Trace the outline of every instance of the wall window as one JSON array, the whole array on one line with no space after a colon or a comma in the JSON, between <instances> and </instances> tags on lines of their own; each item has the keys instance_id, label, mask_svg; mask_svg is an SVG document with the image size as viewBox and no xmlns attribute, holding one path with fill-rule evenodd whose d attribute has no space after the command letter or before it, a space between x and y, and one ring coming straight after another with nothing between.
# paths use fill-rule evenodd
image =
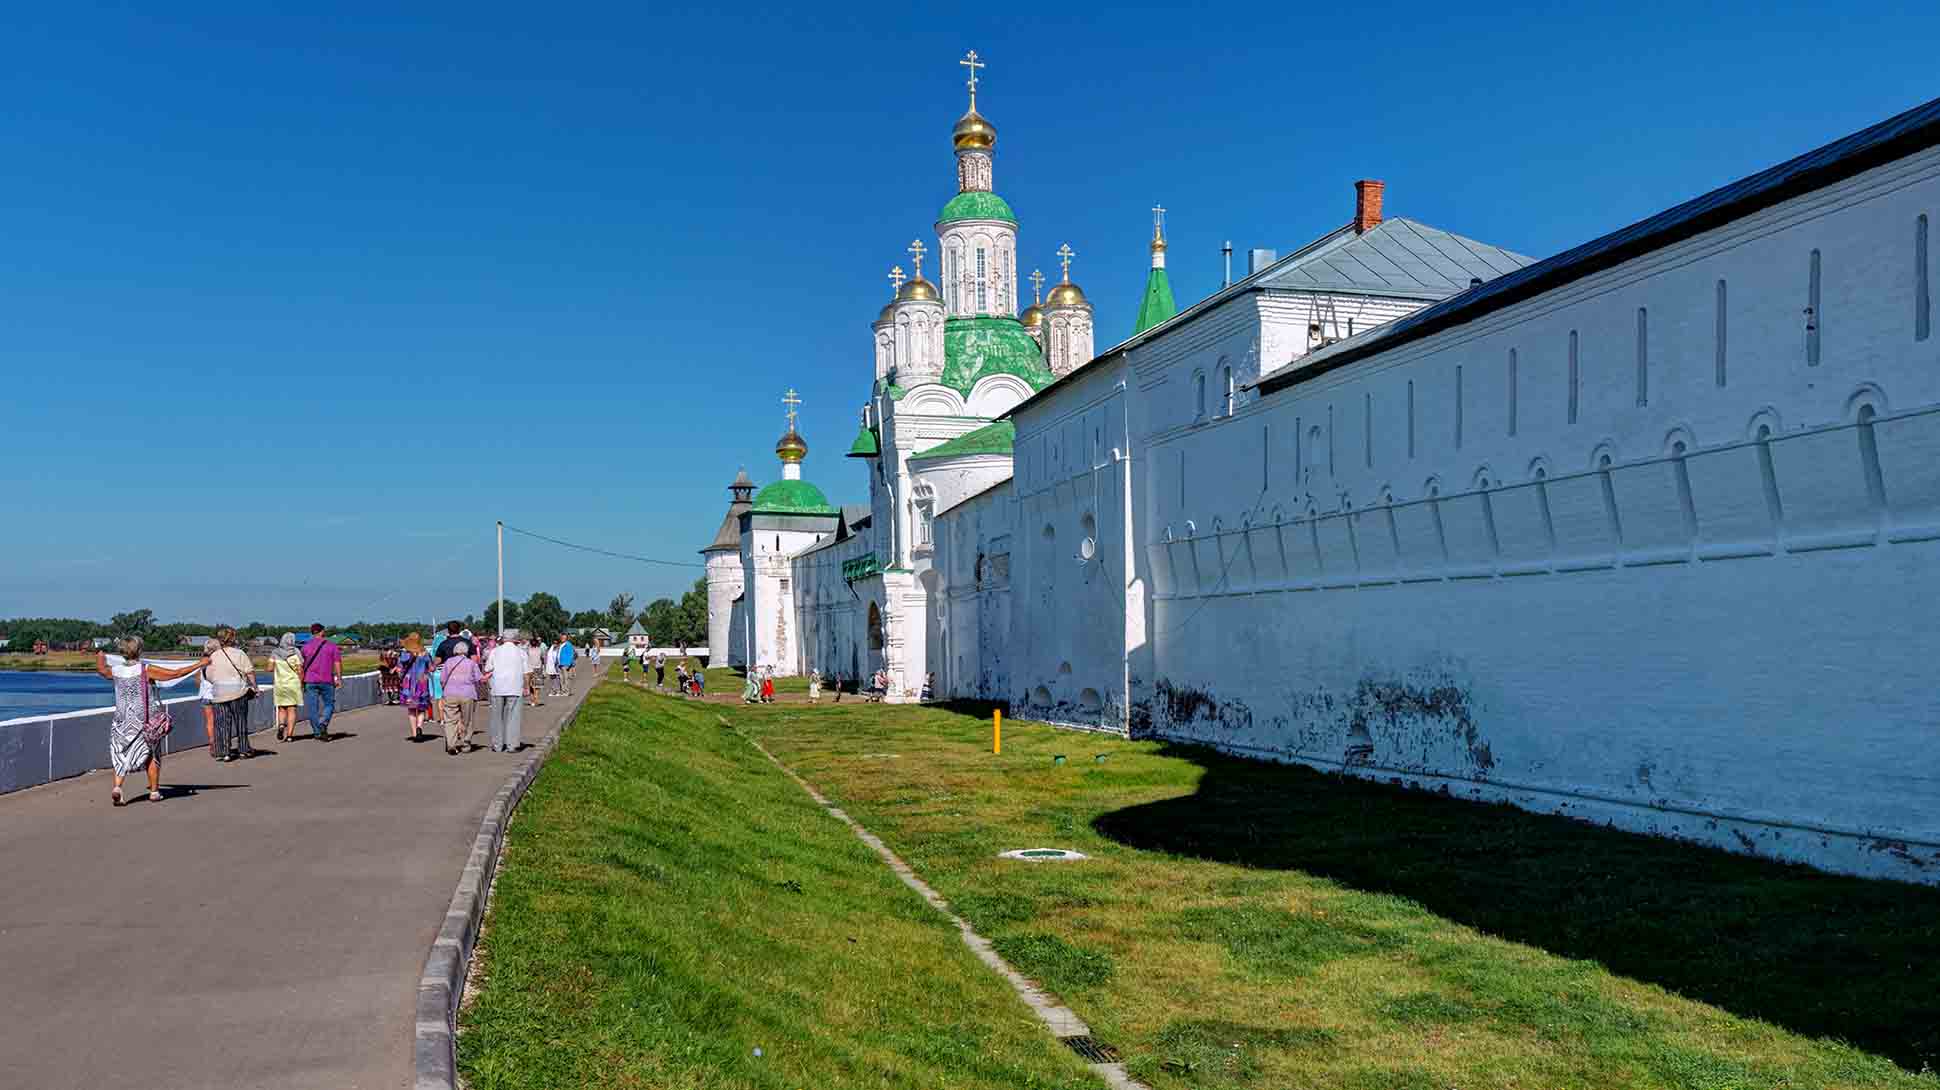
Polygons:
<instances>
[{"instance_id":1,"label":"wall window","mask_svg":"<svg viewBox=\"0 0 1940 1090\"><path fill-rule=\"evenodd\" d=\"M988 285L987 252L985 247L979 246L975 252L976 298L977 312L983 313L988 311Z\"/></svg>"},{"instance_id":2,"label":"wall window","mask_svg":"<svg viewBox=\"0 0 1940 1090\"><path fill-rule=\"evenodd\" d=\"M1224 394L1224 411L1227 416L1232 416L1235 410L1237 393L1234 372L1233 368L1229 365L1223 368L1222 382Z\"/></svg>"},{"instance_id":3,"label":"wall window","mask_svg":"<svg viewBox=\"0 0 1940 1090\"><path fill-rule=\"evenodd\" d=\"M1196 372L1193 377L1194 389L1194 415L1195 419L1203 418L1206 413L1206 375L1202 372Z\"/></svg>"}]
</instances>

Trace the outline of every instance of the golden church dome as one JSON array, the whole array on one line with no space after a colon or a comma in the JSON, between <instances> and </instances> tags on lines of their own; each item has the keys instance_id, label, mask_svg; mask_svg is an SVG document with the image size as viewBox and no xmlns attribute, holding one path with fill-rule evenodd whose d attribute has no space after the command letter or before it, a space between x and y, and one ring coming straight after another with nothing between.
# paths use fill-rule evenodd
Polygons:
<instances>
[{"instance_id":1,"label":"golden church dome","mask_svg":"<svg viewBox=\"0 0 1940 1090\"><path fill-rule=\"evenodd\" d=\"M1065 280L1057 285L1050 291L1046 306L1074 306L1087 305L1087 300L1081 289L1075 284Z\"/></svg>"},{"instance_id":2,"label":"golden church dome","mask_svg":"<svg viewBox=\"0 0 1940 1090\"><path fill-rule=\"evenodd\" d=\"M780 438L775 449L778 458L784 462L801 462L808 451L808 447L804 439L792 428Z\"/></svg>"},{"instance_id":3,"label":"golden church dome","mask_svg":"<svg viewBox=\"0 0 1940 1090\"><path fill-rule=\"evenodd\" d=\"M953 143L956 150L991 150L996 140L996 131L993 125L979 114L973 106L958 121L953 130Z\"/></svg>"},{"instance_id":4,"label":"golden church dome","mask_svg":"<svg viewBox=\"0 0 1940 1090\"><path fill-rule=\"evenodd\" d=\"M876 324L880 324L889 322L893 320L894 312L894 308L897 300L893 299L880 310Z\"/></svg>"},{"instance_id":5,"label":"golden church dome","mask_svg":"<svg viewBox=\"0 0 1940 1090\"><path fill-rule=\"evenodd\" d=\"M934 301L939 299L939 295L934 285L919 276L905 283L898 292L897 302L924 300Z\"/></svg>"},{"instance_id":6,"label":"golden church dome","mask_svg":"<svg viewBox=\"0 0 1940 1090\"><path fill-rule=\"evenodd\" d=\"M1043 315L1041 307L1034 303L1024 311L1020 317L1021 324L1027 329L1036 329L1041 326Z\"/></svg>"}]
</instances>

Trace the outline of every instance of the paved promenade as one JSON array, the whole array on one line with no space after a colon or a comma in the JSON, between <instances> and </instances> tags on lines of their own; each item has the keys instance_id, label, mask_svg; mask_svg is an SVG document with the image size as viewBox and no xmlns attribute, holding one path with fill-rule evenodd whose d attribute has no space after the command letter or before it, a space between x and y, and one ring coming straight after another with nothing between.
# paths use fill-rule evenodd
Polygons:
<instances>
[{"instance_id":1,"label":"paved promenade","mask_svg":"<svg viewBox=\"0 0 1940 1090\"><path fill-rule=\"evenodd\" d=\"M338 715L332 743L274 741L273 731L254 735L262 758L220 765L200 750L163 761L164 802L109 806L110 775L100 772L0 797L0 1069L0 1084L53 1090L70 1087L217 1088L401 1088L410 1086L414 1000L419 974L490 799L514 769L514 758L484 750L448 758L437 734L411 744L400 708L378 707ZM525 710L523 734L529 746L558 723L590 686L582 676L575 696ZM486 741L482 713L475 742Z\"/></svg>"}]
</instances>

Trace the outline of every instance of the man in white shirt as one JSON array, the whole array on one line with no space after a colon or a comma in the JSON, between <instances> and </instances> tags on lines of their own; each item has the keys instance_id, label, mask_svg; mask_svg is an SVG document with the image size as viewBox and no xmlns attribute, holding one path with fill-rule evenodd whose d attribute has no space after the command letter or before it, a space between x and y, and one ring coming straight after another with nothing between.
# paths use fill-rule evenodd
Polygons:
<instances>
[{"instance_id":1,"label":"man in white shirt","mask_svg":"<svg viewBox=\"0 0 1940 1090\"><path fill-rule=\"evenodd\" d=\"M489 727L490 748L494 752L516 752L521 746L521 722L527 663L526 641L522 636L517 642L509 641L498 644L490 655L486 667L493 713Z\"/></svg>"}]
</instances>

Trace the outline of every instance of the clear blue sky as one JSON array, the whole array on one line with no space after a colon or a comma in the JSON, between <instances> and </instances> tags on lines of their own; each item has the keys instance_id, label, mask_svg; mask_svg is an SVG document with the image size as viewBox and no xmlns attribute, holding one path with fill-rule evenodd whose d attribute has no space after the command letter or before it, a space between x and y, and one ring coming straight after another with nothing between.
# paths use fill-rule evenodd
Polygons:
<instances>
[{"instance_id":1,"label":"clear blue sky","mask_svg":"<svg viewBox=\"0 0 1940 1090\"><path fill-rule=\"evenodd\" d=\"M146 606L173 620L346 620L477 611L492 595L492 520L631 552L693 562L720 520L736 466L771 481L785 387L802 391L809 475L838 503L867 497L862 470L843 458L872 371L868 324L888 294L884 273L954 191L948 130L964 104L958 57L970 47L986 59L980 108L998 126L997 187L1019 213L1024 268L1070 242L1106 346L1128 330L1144 274L1150 205L1169 207L1171 276L1182 306L1219 286L1219 242L1287 250L1348 219L1355 177L1386 179L1388 211L1541 257L1936 96L1940 5L1584 5L1516 11L1456 5L1216 5L1207 9L1000 5L985 19L960 6L853 5L802 14L731 6L332 3L295 15L255 4L17 5L0 20L7 167L0 174L0 372L6 380L0 483L0 614L97 615ZM550 590L575 609L675 592L698 573L587 556L509 537L508 594Z\"/></svg>"}]
</instances>

